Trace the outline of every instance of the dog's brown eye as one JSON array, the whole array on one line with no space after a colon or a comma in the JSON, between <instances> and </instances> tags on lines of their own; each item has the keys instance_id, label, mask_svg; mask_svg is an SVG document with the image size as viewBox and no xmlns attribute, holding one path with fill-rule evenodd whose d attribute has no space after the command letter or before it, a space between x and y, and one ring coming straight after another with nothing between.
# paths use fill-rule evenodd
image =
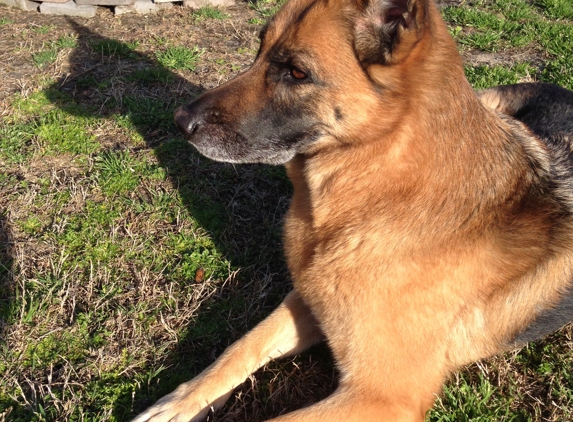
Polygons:
<instances>
[{"instance_id":1,"label":"dog's brown eye","mask_svg":"<svg viewBox=\"0 0 573 422\"><path fill-rule=\"evenodd\" d=\"M297 68L296 67L292 67L290 70L291 75L296 79L301 80L307 78L307 74L303 72Z\"/></svg>"}]
</instances>

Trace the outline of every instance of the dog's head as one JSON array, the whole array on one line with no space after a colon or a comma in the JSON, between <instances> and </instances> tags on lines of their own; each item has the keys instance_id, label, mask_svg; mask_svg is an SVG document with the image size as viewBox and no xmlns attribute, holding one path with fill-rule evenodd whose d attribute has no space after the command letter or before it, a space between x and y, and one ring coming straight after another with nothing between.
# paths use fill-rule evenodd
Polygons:
<instances>
[{"instance_id":1,"label":"dog's head","mask_svg":"<svg viewBox=\"0 0 573 422\"><path fill-rule=\"evenodd\" d=\"M359 142L392 130L410 99L405 99L405 92L413 82L412 67L421 66L415 73L423 73L423 61L431 55L430 34L434 32L431 16L438 14L428 0L290 0L261 31L261 45L254 63L250 69L229 82L204 94L190 104L180 107L175 113L175 120L184 135L202 154L215 160L238 163L255 162L278 164L286 163L297 154L313 154L325 148Z\"/></svg>"}]
</instances>

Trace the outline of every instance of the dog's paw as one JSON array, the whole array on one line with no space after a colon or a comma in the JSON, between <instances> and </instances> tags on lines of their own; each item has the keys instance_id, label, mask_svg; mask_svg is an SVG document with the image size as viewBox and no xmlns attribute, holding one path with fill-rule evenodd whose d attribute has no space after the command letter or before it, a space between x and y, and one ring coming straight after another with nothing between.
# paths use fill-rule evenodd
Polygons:
<instances>
[{"instance_id":1,"label":"dog's paw","mask_svg":"<svg viewBox=\"0 0 573 422\"><path fill-rule=\"evenodd\" d=\"M159 400L152 406L135 418L132 422L204 422L212 409L214 403L210 403L209 400L196 394L193 383L187 383L179 386L175 391Z\"/></svg>"}]
</instances>

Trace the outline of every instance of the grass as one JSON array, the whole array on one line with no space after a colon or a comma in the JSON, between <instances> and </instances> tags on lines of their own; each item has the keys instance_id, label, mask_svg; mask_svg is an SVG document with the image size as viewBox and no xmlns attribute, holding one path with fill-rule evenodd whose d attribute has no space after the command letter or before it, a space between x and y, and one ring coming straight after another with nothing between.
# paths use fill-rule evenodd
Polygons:
<instances>
[{"instance_id":1,"label":"grass","mask_svg":"<svg viewBox=\"0 0 573 422\"><path fill-rule=\"evenodd\" d=\"M44 50L37 53L32 56L34 64L39 68L43 68L56 61L58 52L56 50L49 48L51 49Z\"/></svg>"},{"instance_id":2,"label":"grass","mask_svg":"<svg viewBox=\"0 0 573 422\"><path fill-rule=\"evenodd\" d=\"M55 62L58 57L58 53L63 50L68 49L75 48L77 45L77 39L72 35L63 35L55 41L51 41L44 49L32 55L33 62L37 67L41 69ZM44 33L43 31L38 33Z\"/></svg>"},{"instance_id":3,"label":"grass","mask_svg":"<svg viewBox=\"0 0 573 422\"><path fill-rule=\"evenodd\" d=\"M53 30L56 27L53 25L31 25L31 31L37 34L46 34Z\"/></svg>"},{"instance_id":4,"label":"grass","mask_svg":"<svg viewBox=\"0 0 573 422\"><path fill-rule=\"evenodd\" d=\"M535 0L534 3L537 6L547 14L551 18L560 20L563 19L573 19L573 4L567 0Z\"/></svg>"},{"instance_id":5,"label":"grass","mask_svg":"<svg viewBox=\"0 0 573 422\"><path fill-rule=\"evenodd\" d=\"M256 0L249 2L249 6L256 11L259 17L250 19L249 23L254 24L261 24L274 15L287 0Z\"/></svg>"},{"instance_id":6,"label":"grass","mask_svg":"<svg viewBox=\"0 0 573 422\"><path fill-rule=\"evenodd\" d=\"M155 82L165 83L169 82L173 80L173 76L169 70L163 67L152 66L154 67L147 67L134 70L127 78L129 80L135 82L146 82L150 83Z\"/></svg>"},{"instance_id":7,"label":"grass","mask_svg":"<svg viewBox=\"0 0 573 422\"><path fill-rule=\"evenodd\" d=\"M88 154L96 151L100 146L95 136L89 133L90 126L93 120L82 115L84 109L74 104L67 104L65 111L53 106L52 102L56 97L58 101L64 102L70 99L56 91L40 91L25 98L15 97L13 104L14 109L18 111L18 116L12 125L7 125L4 130L6 135L5 142L4 158L9 161L17 162L29 157L32 150L43 155L56 155L69 153L75 155ZM76 112L81 115L70 115L70 111Z\"/></svg>"},{"instance_id":8,"label":"grass","mask_svg":"<svg viewBox=\"0 0 573 422\"><path fill-rule=\"evenodd\" d=\"M106 60L91 70L43 85L35 81L35 88L8 97L9 113L1 116L0 133L0 287L0 338L11 346L0 346L0 391L0 418L17 421L44 420L126 420L208 363L212 353L218 354L261 316L263 303L251 307L248 291L238 284L238 272L268 298L280 298L286 287L269 287L269 264L281 269L278 229L253 238L241 232L278 224L276 201L269 199L265 218L235 220L233 213L245 215L255 204L249 200L230 213L226 207L238 192L268 191L270 195L288 190L283 174L261 184L263 167L251 166L241 177L232 167L215 164L203 159L181 140L172 122L173 108L197 92L168 68L192 70L202 54L197 48L173 47L175 39L162 36L147 44L125 43L91 34L74 37L54 32L42 48L55 54L75 47L68 59L81 69L84 60ZM232 330L226 315L242 315ZM170 92L173 85L185 88L179 97ZM251 44L241 55L253 55ZM268 249L252 248L259 242Z\"/></svg>"},{"instance_id":9,"label":"grass","mask_svg":"<svg viewBox=\"0 0 573 422\"><path fill-rule=\"evenodd\" d=\"M488 2L484 0L476 0L465 6L444 8L443 13L446 20L453 25L451 32L464 50L478 50L486 52L499 52L518 49L546 52L550 57L537 72L531 67L524 73L525 62L493 71L472 67L467 70L469 79L481 87L493 83L524 80L525 75L544 81L549 81L573 89L573 67L571 57L573 49L573 25L563 19L571 19L572 3L567 0L538 0L533 7L527 2L520 0L499 0L495 2ZM484 76L484 72L495 73L490 76Z\"/></svg>"},{"instance_id":10,"label":"grass","mask_svg":"<svg viewBox=\"0 0 573 422\"><path fill-rule=\"evenodd\" d=\"M31 30L24 12L3 13L0 24L28 28L29 33L0 35L5 60L22 60L20 86L2 85L0 124L0 421L125 421L211 363L227 346L270 312L290 288L281 252L281 220L288 203L290 186L281 167L223 165L204 159L180 137L172 121L173 109L208 88L223 82L256 55L256 29L281 6L279 1L261 0L248 5L238 19L232 11L223 17L216 8L160 15L113 33L112 25L101 25L96 34L87 27L38 15ZM573 24L568 0L478 0L442 9L466 59L466 75L476 88L512 82L543 80L573 87ZM573 421L572 332L570 326L541 342L471 365L452 376L428 417L428 421ZM239 389L220 419L260 421L320 400L336 387L336 375L328 349L324 344L300 356L271 364Z\"/></svg>"},{"instance_id":11,"label":"grass","mask_svg":"<svg viewBox=\"0 0 573 422\"><path fill-rule=\"evenodd\" d=\"M54 44L54 48L58 50L77 47L77 38L73 35L63 35L56 40Z\"/></svg>"},{"instance_id":12,"label":"grass","mask_svg":"<svg viewBox=\"0 0 573 422\"><path fill-rule=\"evenodd\" d=\"M518 63L511 66L486 66L482 65L466 67L466 75L472 84L477 89L483 89L492 86L517 83L529 79L531 74L535 73L535 68L527 63Z\"/></svg>"},{"instance_id":13,"label":"grass","mask_svg":"<svg viewBox=\"0 0 573 422\"><path fill-rule=\"evenodd\" d=\"M184 46L173 46L156 53L156 58L158 63L168 69L183 70L194 70L202 52L199 48L195 47L191 49Z\"/></svg>"},{"instance_id":14,"label":"grass","mask_svg":"<svg viewBox=\"0 0 573 422\"><path fill-rule=\"evenodd\" d=\"M91 46L93 50L105 56L116 56L124 58L131 57L135 57L134 51L137 46L137 42L129 43L123 43L116 40L107 39L103 40L98 40L92 43Z\"/></svg>"},{"instance_id":15,"label":"grass","mask_svg":"<svg viewBox=\"0 0 573 422\"><path fill-rule=\"evenodd\" d=\"M230 16L225 13L217 7L209 6L204 6L198 9L197 9L192 12L192 16L195 20L212 19L216 19L221 20L226 19Z\"/></svg>"}]
</instances>

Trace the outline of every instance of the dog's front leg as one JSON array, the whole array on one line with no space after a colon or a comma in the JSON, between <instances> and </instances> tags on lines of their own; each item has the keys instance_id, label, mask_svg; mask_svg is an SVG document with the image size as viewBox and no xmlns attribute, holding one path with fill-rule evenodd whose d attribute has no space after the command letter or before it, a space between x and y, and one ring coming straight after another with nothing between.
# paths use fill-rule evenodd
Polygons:
<instances>
[{"instance_id":1,"label":"dog's front leg","mask_svg":"<svg viewBox=\"0 0 573 422\"><path fill-rule=\"evenodd\" d=\"M205 420L211 408L217 409L226 401L236 387L242 383L249 375L272 359L301 351L322 339L322 333L310 310L302 300L297 292L293 290L272 314L241 339L229 347L221 357L194 379L179 386L175 391L159 400L156 404L137 417L133 422L191 421L196 422Z\"/></svg>"}]
</instances>

